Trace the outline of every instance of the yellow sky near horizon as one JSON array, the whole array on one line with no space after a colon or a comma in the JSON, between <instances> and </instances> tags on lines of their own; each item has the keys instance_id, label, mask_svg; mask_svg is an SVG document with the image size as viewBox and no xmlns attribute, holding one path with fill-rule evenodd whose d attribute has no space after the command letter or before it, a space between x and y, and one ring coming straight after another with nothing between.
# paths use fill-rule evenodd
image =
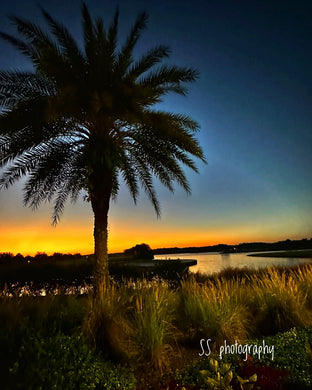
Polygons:
<instances>
[{"instance_id":1,"label":"yellow sky near horizon","mask_svg":"<svg viewBox=\"0 0 312 390\"><path fill-rule=\"evenodd\" d=\"M110 225L109 230L109 253L122 252L126 249L143 242L149 244L152 248L202 246L221 244L236 244L244 242L263 241L271 242L286 238L299 239L304 237L277 237L263 236L259 238L259 233L256 229L248 230L243 227L234 229L232 228L216 228L214 232L209 230L205 231L201 229L196 230L192 230L182 227L174 231L167 227L162 226L161 230L156 226L148 230L143 226L138 226L134 229L125 229ZM93 252L93 228L92 223L77 226L60 223L56 228L48 225L47 221L42 221L42 223L38 223L29 227L18 225L4 228L0 227L1 244L0 245L0 252L11 252L15 254L20 253L24 255L34 255L38 252L45 252L50 255L56 252L89 254Z\"/></svg>"}]
</instances>

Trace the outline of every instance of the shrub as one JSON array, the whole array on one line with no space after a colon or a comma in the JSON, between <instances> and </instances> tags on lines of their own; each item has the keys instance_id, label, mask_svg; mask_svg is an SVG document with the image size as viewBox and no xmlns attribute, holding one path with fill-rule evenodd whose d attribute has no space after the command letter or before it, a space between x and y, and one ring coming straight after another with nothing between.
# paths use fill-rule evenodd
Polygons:
<instances>
[{"instance_id":1,"label":"shrub","mask_svg":"<svg viewBox=\"0 0 312 390\"><path fill-rule=\"evenodd\" d=\"M274 362L271 361L269 355L264 355L260 358L262 362L272 365L277 368L287 370L291 373L288 380L290 389L296 387L296 389L302 388L309 389L312 387L312 373L311 356L312 334L312 326L304 329L298 329L294 328L289 331L265 338L267 344L275 345L275 353Z\"/></svg>"},{"instance_id":2,"label":"shrub","mask_svg":"<svg viewBox=\"0 0 312 390\"><path fill-rule=\"evenodd\" d=\"M135 382L134 375L126 368L119 366L114 366L109 362L105 362L91 350L87 346L80 337L68 336L62 334L58 334L45 338L38 336L31 336L23 341L19 351L18 358L13 365L10 371L11 381L7 389L13 388L20 389L62 389L66 390L77 389L124 389L122 390L135 388Z\"/></svg>"}]
</instances>

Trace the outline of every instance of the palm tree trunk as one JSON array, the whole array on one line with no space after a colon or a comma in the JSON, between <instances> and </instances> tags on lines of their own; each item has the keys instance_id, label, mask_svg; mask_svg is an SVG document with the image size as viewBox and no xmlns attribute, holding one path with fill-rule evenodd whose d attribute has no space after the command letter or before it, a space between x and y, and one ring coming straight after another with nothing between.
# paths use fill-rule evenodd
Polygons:
<instances>
[{"instance_id":1,"label":"palm tree trunk","mask_svg":"<svg viewBox=\"0 0 312 390\"><path fill-rule=\"evenodd\" d=\"M107 218L107 214L102 215L98 215L98 213L95 213L94 218L94 251L95 259L94 280L94 284L95 296L100 298L103 294L106 287L109 281L108 260L108 250L107 243L108 239Z\"/></svg>"},{"instance_id":2,"label":"palm tree trunk","mask_svg":"<svg viewBox=\"0 0 312 390\"><path fill-rule=\"evenodd\" d=\"M105 289L108 285L109 281L108 258L108 215L111 192L111 187L107 185L105 189L103 187L94 191L91 200L92 207L94 214L94 254L95 258L94 281L94 290L96 298L101 299L103 296Z\"/></svg>"}]
</instances>

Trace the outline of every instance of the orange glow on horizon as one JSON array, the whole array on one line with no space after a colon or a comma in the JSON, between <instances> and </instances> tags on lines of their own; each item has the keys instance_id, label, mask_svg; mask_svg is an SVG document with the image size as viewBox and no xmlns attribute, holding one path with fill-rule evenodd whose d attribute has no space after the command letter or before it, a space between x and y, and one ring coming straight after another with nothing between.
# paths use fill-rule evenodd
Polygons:
<instances>
[{"instance_id":1,"label":"orange glow on horizon","mask_svg":"<svg viewBox=\"0 0 312 390\"><path fill-rule=\"evenodd\" d=\"M255 229L248 229L241 227L235 229L231 228L207 229L193 229L182 227L179 231L171 227L167 227L144 229L144 226L139 226L136 230L124 227L120 229L117 225L109 228L109 241L108 245L110 253L121 252L137 244L146 243L150 245L152 249L162 248L177 247L181 248L207 246L222 244L234 245L245 242L263 241L268 242L272 242L282 240L287 238L298 239L298 237L265 236ZM44 252L50 255L55 252L88 254L93 253L94 246L93 239L93 229L92 224L87 224L76 226L60 225L55 228L42 223L37 224L26 228L22 226L12 226L4 228L0 228L1 241L0 246L0 252L11 252L15 254L20 253L24 255L34 255L38 252Z\"/></svg>"}]
</instances>

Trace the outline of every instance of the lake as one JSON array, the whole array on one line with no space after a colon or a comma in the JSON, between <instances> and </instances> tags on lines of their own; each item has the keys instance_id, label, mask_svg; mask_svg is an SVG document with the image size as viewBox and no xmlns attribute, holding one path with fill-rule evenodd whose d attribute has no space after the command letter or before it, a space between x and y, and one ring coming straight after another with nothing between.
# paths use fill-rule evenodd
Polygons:
<instances>
[{"instance_id":1,"label":"lake","mask_svg":"<svg viewBox=\"0 0 312 390\"><path fill-rule=\"evenodd\" d=\"M197 265L190 267L190 272L195 272L199 271L203 273L211 274L222 270L229 267L238 268L242 268L246 267L252 269L257 269L269 266L292 266L305 263L312 263L312 259L306 258L287 258L265 257L254 257L246 256L251 253L251 252L245 253L230 253L222 254L218 252L211 252L207 253L189 253L161 255L154 255L155 259L197 259ZM260 253L258 252L252 252L254 253Z\"/></svg>"}]
</instances>

